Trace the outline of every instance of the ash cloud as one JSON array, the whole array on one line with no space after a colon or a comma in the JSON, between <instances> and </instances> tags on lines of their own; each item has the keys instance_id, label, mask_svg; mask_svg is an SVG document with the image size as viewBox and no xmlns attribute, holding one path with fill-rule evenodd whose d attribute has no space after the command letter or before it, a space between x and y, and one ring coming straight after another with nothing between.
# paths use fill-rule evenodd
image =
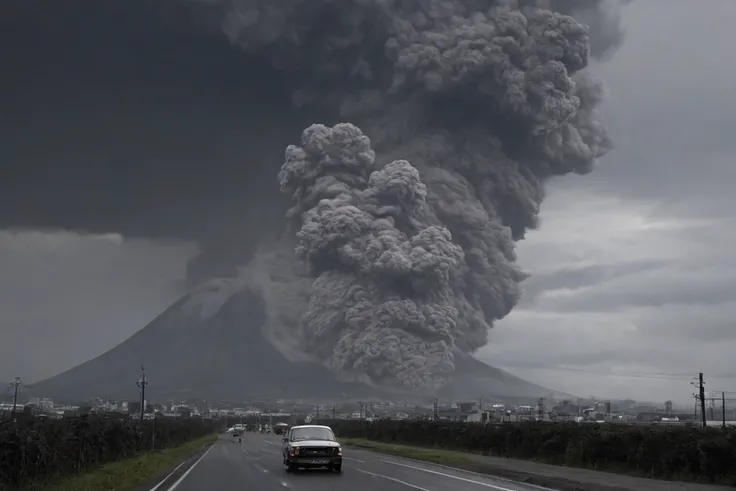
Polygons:
<instances>
[{"instance_id":1,"label":"ash cloud","mask_svg":"<svg viewBox=\"0 0 736 491\"><path fill-rule=\"evenodd\" d=\"M400 386L413 388L446 383L453 370L453 355L459 312L454 304L451 277L458 274L465 255L445 227L434 225L427 215L427 190L416 169L408 161L394 161L377 170L369 138L352 124L339 124L331 128L315 124L303 132L301 146L287 147L286 160L279 175L282 191L292 195L296 205L289 212L302 216L302 226L297 235L296 255L308 263L312 274L316 276L307 312L302 317L302 332L309 350L321 358L331 360L331 367L338 375L349 376L357 372L371 382L391 382Z\"/></svg>"},{"instance_id":2,"label":"ash cloud","mask_svg":"<svg viewBox=\"0 0 736 491\"><path fill-rule=\"evenodd\" d=\"M471 353L487 343L488 330L517 304L524 275L515 264L514 242L536 225L546 179L556 175L587 172L612 146L595 112L603 93L601 85L585 72L591 51L588 29L571 17L532 5L467 1L387 2L309 2L275 10L253 1L228 12L223 27L232 41L246 51L267 52L279 68L309 75L292 96L296 104L337 108L341 118L357 123L365 132L350 124L314 125L304 131L300 146L288 146L280 177L281 187L295 202L288 215L302 220L294 253L309 264L314 279L308 309L297 322L307 350L341 375L414 388L441 385L451 380L455 352ZM335 28L325 33L312 21L325 15L330 12Z\"/></svg>"},{"instance_id":3,"label":"ash cloud","mask_svg":"<svg viewBox=\"0 0 736 491\"><path fill-rule=\"evenodd\" d=\"M586 174L612 145L596 113L604 95L603 87L586 69L591 57L608 57L622 39L616 4L610 1L546 0L342 0L191 0L161 4L155 8L134 2L119 7L117 22L139 27L136 16L146 15L145 27L163 18L169 28L160 32L168 55L178 61L168 69L150 54L152 82L185 83L199 62L221 77L217 87L192 82L191 106L199 95L217 109L162 120L188 126L192 139L174 131L177 145L186 147L178 166L148 158L108 163L128 178L116 180L105 195L78 192L73 199L105 206L87 209L32 205L21 220L30 223L92 229L124 227L129 234L155 233L199 240L204 251L191 267L193 280L230 274L235 266L245 264L259 244L269 240L269 247L256 253L244 270L249 287L260 291L268 307L267 335L282 348L325 364L345 378L406 387L433 387L451 380L456 355L471 353L488 342L488 330L517 304L525 276L515 264L514 242L536 227L546 179L570 173ZM167 185L133 203L122 183L151 180L151 172ZM224 34L236 50L213 54L223 46L203 37L175 42L185 29ZM291 205L277 197L278 153L306 126L300 143L288 148L278 180ZM287 210L287 230L280 238L277 218ZM154 217L141 211L159 210L165 202L170 213ZM100 28L88 37L99 45L106 33ZM212 133L225 156L212 155ZM73 175L84 176L88 169L81 165ZM132 76L118 67L121 78Z\"/></svg>"}]
</instances>

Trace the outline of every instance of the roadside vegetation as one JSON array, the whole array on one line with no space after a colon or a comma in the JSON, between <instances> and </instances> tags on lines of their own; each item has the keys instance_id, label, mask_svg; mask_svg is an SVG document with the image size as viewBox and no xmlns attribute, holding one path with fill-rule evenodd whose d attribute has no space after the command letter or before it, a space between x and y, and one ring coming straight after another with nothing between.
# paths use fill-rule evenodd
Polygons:
<instances>
[{"instance_id":1,"label":"roadside vegetation","mask_svg":"<svg viewBox=\"0 0 736 491\"><path fill-rule=\"evenodd\" d=\"M478 456L490 456L533 461L560 466L583 468L649 478L730 485L736 487L736 428L714 429L656 426L633 426L617 424L529 423L488 424L422 421L324 421L335 430L341 442L384 453L458 467L479 472L489 472L490 458L487 464Z\"/></svg>"},{"instance_id":2,"label":"roadside vegetation","mask_svg":"<svg viewBox=\"0 0 736 491\"><path fill-rule=\"evenodd\" d=\"M174 467L184 459L215 439L219 427L215 423L196 418L177 419L159 418L142 422L122 417L100 416L85 416L78 418L54 420L27 419L16 422L0 422L0 489L32 491L101 491L110 490L121 491L132 490Z\"/></svg>"}]
</instances>

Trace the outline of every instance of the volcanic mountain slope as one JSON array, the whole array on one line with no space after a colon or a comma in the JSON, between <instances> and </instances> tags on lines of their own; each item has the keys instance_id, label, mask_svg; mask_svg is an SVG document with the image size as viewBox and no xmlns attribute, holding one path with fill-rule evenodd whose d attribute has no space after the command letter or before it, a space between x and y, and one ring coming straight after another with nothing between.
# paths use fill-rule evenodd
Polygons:
<instances>
[{"instance_id":1,"label":"volcanic mountain slope","mask_svg":"<svg viewBox=\"0 0 736 491\"><path fill-rule=\"evenodd\" d=\"M243 400L259 398L317 398L344 399L366 397L390 397L431 396L427 394L406 393L402 394L357 383L342 383L327 369L314 363L289 361L261 332L265 316L261 297L246 288L237 288L233 280L215 280L182 298L140 331L121 344L94 359L30 387L34 393L59 400L79 401L98 396L120 399L136 399L138 392L136 381L142 364L149 378L148 395L153 400L176 398L203 398L211 400ZM458 359L454 382L441 390L438 396L457 398L474 398L492 396L525 397L547 397L550 391L466 356Z\"/></svg>"}]
</instances>

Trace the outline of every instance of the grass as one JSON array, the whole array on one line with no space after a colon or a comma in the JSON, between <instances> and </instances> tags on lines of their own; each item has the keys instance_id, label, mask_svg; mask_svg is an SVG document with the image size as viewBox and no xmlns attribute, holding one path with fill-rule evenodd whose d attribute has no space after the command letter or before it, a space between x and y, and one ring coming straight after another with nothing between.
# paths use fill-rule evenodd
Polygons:
<instances>
[{"instance_id":1,"label":"grass","mask_svg":"<svg viewBox=\"0 0 736 491\"><path fill-rule=\"evenodd\" d=\"M23 488L24 491L134 491L149 483L158 476L170 471L198 450L217 440L216 434L197 439L177 447L140 455L133 458L107 464L91 472L65 479L59 482L38 484Z\"/></svg>"}]
</instances>

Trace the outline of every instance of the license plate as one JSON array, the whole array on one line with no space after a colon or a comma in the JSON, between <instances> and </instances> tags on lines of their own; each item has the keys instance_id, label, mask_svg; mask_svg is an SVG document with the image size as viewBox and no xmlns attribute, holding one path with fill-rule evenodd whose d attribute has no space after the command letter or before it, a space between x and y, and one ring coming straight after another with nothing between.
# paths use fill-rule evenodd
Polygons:
<instances>
[{"instance_id":1,"label":"license plate","mask_svg":"<svg viewBox=\"0 0 736 491\"><path fill-rule=\"evenodd\" d=\"M310 463L315 464L328 464L329 461L325 459L312 459L310 462Z\"/></svg>"}]
</instances>

